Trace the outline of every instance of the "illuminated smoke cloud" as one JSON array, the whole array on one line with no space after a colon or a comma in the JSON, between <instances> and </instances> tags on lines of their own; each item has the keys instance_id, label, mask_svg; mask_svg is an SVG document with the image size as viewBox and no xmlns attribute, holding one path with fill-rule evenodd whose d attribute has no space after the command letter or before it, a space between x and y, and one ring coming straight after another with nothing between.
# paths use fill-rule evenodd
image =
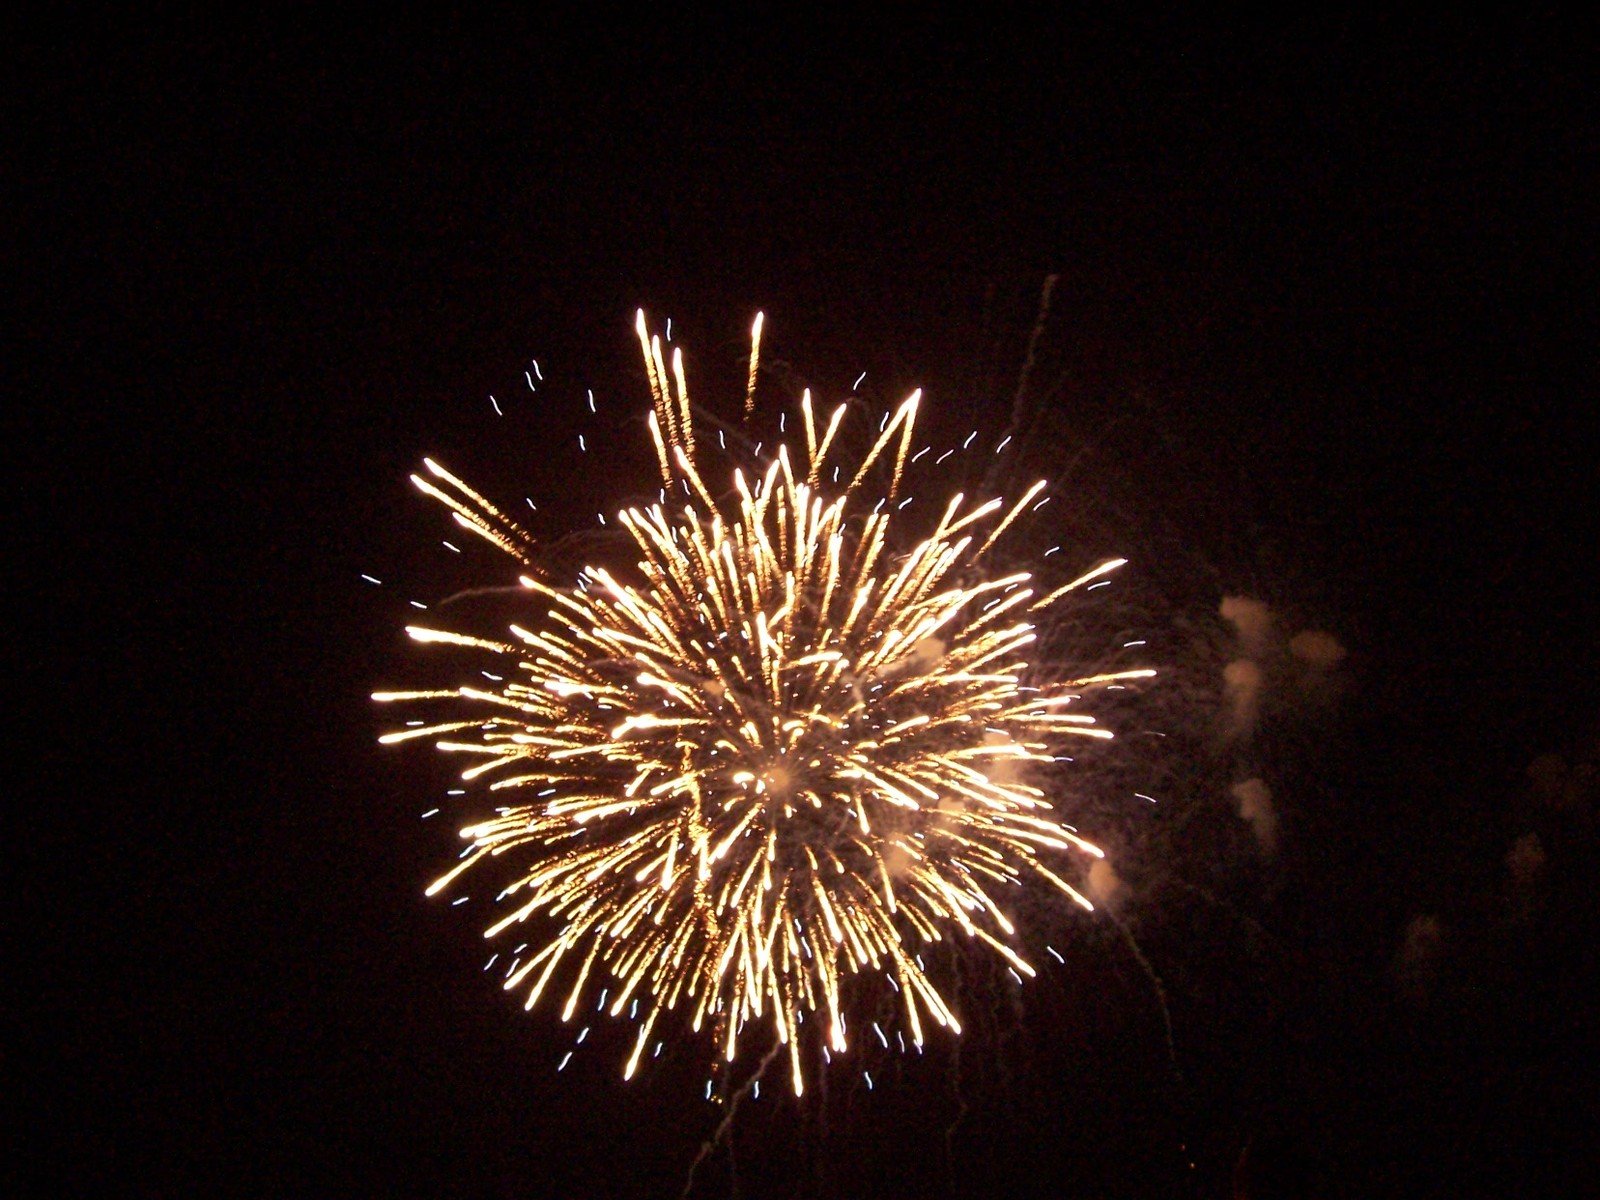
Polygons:
<instances>
[{"instance_id":1,"label":"illuminated smoke cloud","mask_svg":"<svg viewBox=\"0 0 1600 1200\"><path fill-rule=\"evenodd\" d=\"M1115 910L1125 897L1126 885L1108 859L1097 859L1091 864L1087 879L1087 891L1092 899L1109 909Z\"/></svg>"},{"instance_id":2,"label":"illuminated smoke cloud","mask_svg":"<svg viewBox=\"0 0 1600 1200\"><path fill-rule=\"evenodd\" d=\"M1396 986L1401 996L1411 1003L1420 1005L1428 1000L1436 984L1443 952L1444 928L1438 917L1431 914L1418 914L1407 923L1395 966Z\"/></svg>"},{"instance_id":3,"label":"illuminated smoke cloud","mask_svg":"<svg viewBox=\"0 0 1600 1200\"><path fill-rule=\"evenodd\" d=\"M1237 806L1240 818L1248 824L1263 852L1269 856L1275 854L1278 843L1278 816L1272 805L1272 792L1260 778L1251 778L1232 785L1229 791Z\"/></svg>"},{"instance_id":4,"label":"illuminated smoke cloud","mask_svg":"<svg viewBox=\"0 0 1600 1200\"><path fill-rule=\"evenodd\" d=\"M1311 630L1296 634L1289 642L1290 653L1298 660L1315 670L1326 671L1338 666L1346 656L1347 651L1334 635L1325 631Z\"/></svg>"},{"instance_id":5,"label":"illuminated smoke cloud","mask_svg":"<svg viewBox=\"0 0 1600 1200\"><path fill-rule=\"evenodd\" d=\"M1530 917L1538 907L1548 857L1538 833L1528 832L1515 839L1505 855L1505 864L1508 875L1508 889L1512 915L1518 920Z\"/></svg>"},{"instance_id":6,"label":"illuminated smoke cloud","mask_svg":"<svg viewBox=\"0 0 1600 1200\"><path fill-rule=\"evenodd\" d=\"M1245 657L1261 658L1272 648L1274 634L1274 621L1270 608L1260 600L1239 596L1228 596L1221 601L1220 616L1235 627L1240 648Z\"/></svg>"},{"instance_id":7,"label":"illuminated smoke cloud","mask_svg":"<svg viewBox=\"0 0 1600 1200\"><path fill-rule=\"evenodd\" d=\"M1240 738L1253 732L1259 719L1265 675L1261 667L1252 659L1238 659L1228 663L1223 670L1224 692L1228 707L1226 718L1228 735Z\"/></svg>"}]
</instances>

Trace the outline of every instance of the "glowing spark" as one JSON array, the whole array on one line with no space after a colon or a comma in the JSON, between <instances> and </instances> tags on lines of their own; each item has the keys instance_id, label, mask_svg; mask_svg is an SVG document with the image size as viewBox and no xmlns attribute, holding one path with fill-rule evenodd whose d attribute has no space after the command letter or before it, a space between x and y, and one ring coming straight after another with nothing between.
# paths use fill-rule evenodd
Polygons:
<instances>
[{"instance_id":1,"label":"glowing spark","mask_svg":"<svg viewBox=\"0 0 1600 1200\"><path fill-rule=\"evenodd\" d=\"M753 323L751 333L751 349L744 409L744 414L747 420L753 413L759 360L760 339L764 323L764 313L758 312Z\"/></svg>"},{"instance_id":2,"label":"glowing spark","mask_svg":"<svg viewBox=\"0 0 1600 1200\"><path fill-rule=\"evenodd\" d=\"M624 1076L632 1077L663 1013L710 1037L728 1061L756 1024L788 1049L794 1093L804 1092L802 1058L831 1060L847 1048L846 979L885 979L900 1014L895 1039L922 1049L927 1021L959 1034L960 1022L918 950L958 934L995 952L1018 979L1035 976L997 899L999 885L1046 885L1091 908L1060 872L1068 855L1102 853L1055 818L1044 786L1068 737L1110 738L1080 706L1087 691L1154 674L1134 669L1050 684L1030 671L1031 616L1122 565L1113 560L1038 598L1029 572L991 575L982 561L1044 488L1041 481L1013 503L952 496L929 534L908 548L892 534L909 457L920 392L888 412L842 488L833 453L846 405L819 427L808 392L799 407L805 446L731 472L731 487L718 494L698 449L681 351L668 362L640 312L635 322L653 405L647 423L663 486L661 502L616 513L631 552L615 563L584 566L575 588L555 586L530 558L531 538L489 502L430 460L415 485L450 510L455 521L523 563L528 617L499 640L412 625L414 641L493 658L499 669L448 690L375 692L376 701L449 705L442 720L411 724L381 741L430 737L503 803L464 828L461 859L426 890L435 895L465 873L510 868L488 936L529 933L503 983L533 1007L552 983L568 1020L590 987L599 990L597 1009L640 1022ZM753 323L744 411L753 409L763 317Z\"/></svg>"}]
</instances>

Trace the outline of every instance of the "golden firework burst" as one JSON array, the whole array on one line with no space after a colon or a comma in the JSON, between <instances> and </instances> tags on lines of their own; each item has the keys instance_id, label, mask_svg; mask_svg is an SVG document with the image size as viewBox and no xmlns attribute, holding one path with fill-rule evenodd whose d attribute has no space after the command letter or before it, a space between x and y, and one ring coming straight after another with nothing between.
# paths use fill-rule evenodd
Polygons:
<instances>
[{"instance_id":1,"label":"golden firework burst","mask_svg":"<svg viewBox=\"0 0 1600 1200\"><path fill-rule=\"evenodd\" d=\"M707 484L680 351L667 363L641 312L636 324L654 402L648 425L668 503L622 509L615 519L631 540L630 563L588 564L576 588L557 587L535 568L528 537L510 518L430 459L415 485L453 511L456 521L522 562L529 617L499 640L413 625L412 638L500 657L499 685L375 693L376 701L449 701L453 719L387 734L384 743L434 737L439 751L472 760L462 774L508 802L462 830L466 851L428 894L494 861L512 868L490 936L532 929L535 949L514 962L504 987L525 990L528 1009L556 989L568 1020L591 988L603 987L610 1015L632 1014L639 1028L624 1074L629 1078L666 1013L710 1032L729 1062L754 1024L788 1048L795 1094L804 1091L802 1043L812 1036L837 1054L849 1044L842 981L874 974L897 992L906 1034L920 1047L928 1020L959 1033L959 1018L924 966L917 948L954 936L981 942L1023 976L1033 975L1000 897L1006 885L1046 883L1088 909L1062 858L1102 853L1059 819L1038 779L1069 737L1110 738L1081 705L1091 688L1154 673L1140 670L1037 683L1028 656L1038 614L1123 564L1114 559L1040 596L1026 570L990 574L990 551L1046 487L1042 480L1012 503L950 496L932 532L903 548L894 528L921 393L894 409L844 484L824 483L846 407L819 423L808 391L799 403L803 450L781 445L756 477L735 468L726 492ZM753 329L746 412L754 399L761 319Z\"/></svg>"}]
</instances>

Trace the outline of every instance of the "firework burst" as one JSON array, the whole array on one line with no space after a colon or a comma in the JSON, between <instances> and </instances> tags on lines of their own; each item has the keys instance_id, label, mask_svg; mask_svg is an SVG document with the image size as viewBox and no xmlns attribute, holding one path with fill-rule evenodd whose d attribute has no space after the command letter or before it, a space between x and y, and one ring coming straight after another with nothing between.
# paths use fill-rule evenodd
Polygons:
<instances>
[{"instance_id":1,"label":"firework burst","mask_svg":"<svg viewBox=\"0 0 1600 1200\"><path fill-rule=\"evenodd\" d=\"M553 992L566 1020L594 988L613 1017L628 1012L639 1028L623 1074L630 1078L667 1013L711 1035L729 1062L752 1027L766 1028L788 1052L795 1094L802 1093L808 1042L842 1053L849 1037L843 982L858 975L894 988L906 1035L920 1047L929 1022L959 1032L959 1018L918 955L921 945L953 938L981 943L1023 976L1033 976L1001 899L1008 884L1048 885L1087 909L1067 859L1101 852L1056 816L1041 782L1068 738L1110 738L1081 705L1093 688L1152 673L1148 669L1037 683L1027 654L1041 613L1122 564L1114 559L1041 596L1026 571L996 572L989 564L998 541L1046 488L1040 481L1013 502L950 496L933 530L907 548L894 525L921 393L904 400L839 484L838 441L845 406L819 422L807 392L798 407L804 448L781 446L755 476L734 469L730 489L714 491L704 472L680 351L667 363L641 312L636 325L654 401L648 425L664 490L662 503L618 512L633 562L585 566L577 588L556 586L535 564L529 537L510 518L433 461L413 481L465 527L523 563L528 619L499 640L413 625L411 638L498 657L497 686L375 693L376 701L450 702L452 719L385 735L384 743L428 737L505 804L464 829L463 858L428 889L430 895L497 861L512 868L490 936L533 930L535 948L515 961L503 986L525 992L528 1009ZM752 333L747 414L757 378L760 318Z\"/></svg>"}]
</instances>

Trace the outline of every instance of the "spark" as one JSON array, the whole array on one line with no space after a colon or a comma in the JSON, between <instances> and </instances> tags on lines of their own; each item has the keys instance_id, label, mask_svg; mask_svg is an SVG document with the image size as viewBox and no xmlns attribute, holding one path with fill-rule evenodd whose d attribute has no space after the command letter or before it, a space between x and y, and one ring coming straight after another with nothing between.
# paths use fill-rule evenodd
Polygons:
<instances>
[{"instance_id":1,"label":"spark","mask_svg":"<svg viewBox=\"0 0 1600 1200\"><path fill-rule=\"evenodd\" d=\"M751 332L751 348L746 392L744 406L744 414L747 420L753 413L759 361L760 342L764 321L764 313L758 312L753 322Z\"/></svg>"},{"instance_id":2,"label":"spark","mask_svg":"<svg viewBox=\"0 0 1600 1200\"><path fill-rule=\"evenodd\" d=\"M381 740L433 737L439 752L466 760L462 777L502 802L464 827L461 859L426 889L435 896L468 872L508 872L487 937L529 935L503 984L533 1008L550 991L567 1019L594 988L599 1012L640 1022L624 1078L631 1077L659 1021L707 1035L727 1062L758 1029L788 1053L792 1090L804 1093L803 1061L832 1060L849 1046L846 980L883 977L894 993L897 1042L921 1049L928 1024L959 1035L962 1021L919 951L950 939L994 952L1019 981L1033 976L1001 888L1049 888L1092 910L1070 878L1072 856L1104 854L1055 816L1048 782L1071 738L1110 738L1080 703L1090 691L1155 674L1138 668L1051 683L1029 663L1039 614L1123 564L1114 559L1053 590L1036 586L1031 571L1001 568L990 551L1045 486L1042 480L1013 503L952 495L924 521L920 542L895 536L920 392L886 414L841 487L836 436L847 406L819 425L807 392L798 417L805 444L714 477L699 448L680 349L667 362L641 311L635 321L653 404L646 423L663 487L660 502L619 510L615 523L632 543L624 559L585 565L574 588L557 586L532 560L530 538L505 515L431 461L416 486L451 509L455 520L520 561L528 616L497 639L411 626L416 642L494 658L500 669L450 689L374 693L374 700L441 705L437 719ZM753 324L745 409L753 407L762 317Z\"/></svg>"}]
</instances>

